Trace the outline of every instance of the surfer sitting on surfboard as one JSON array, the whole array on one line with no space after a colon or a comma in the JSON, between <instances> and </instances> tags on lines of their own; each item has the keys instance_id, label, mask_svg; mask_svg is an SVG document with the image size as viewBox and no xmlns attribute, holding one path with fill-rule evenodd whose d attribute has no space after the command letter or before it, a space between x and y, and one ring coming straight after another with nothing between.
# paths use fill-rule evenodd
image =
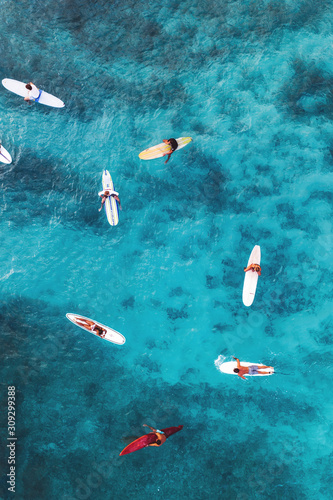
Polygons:
<instances>
[{"instance_id":1,"label":"surfer sitting on surfboard","mask_svg":"<svg viewBox=\"0 0 333 500\"><path fill-rule=\"evenodd\" d=\"M234 373L237 373L238 376L245 380L247 379L243 376L247 374L250 375L267 375L267 372L260 371L269 368L270 368L274 369L272 367L263 365L251 365L247 367L243 366L242 367L238 358L233 357L237 362L237 368L234 368Z\"/></svg>"},{"instance_id":2,"label":"surfer sitting on surfboard","mask_svg":"<svg viewBox=\"0 0 333 500\"><path fill-rule=\"evenodd\" d=\"M161 446L166 440L167 439L163 431L156 429L146 424L144 424L142 425L149 428L155 433L157 440L156 438L156 442L148 445L149 446Z\"/></svg>"},{"instance_id":3,"label":"surfer sitting on surfboard","mask_svg":"<svg viewBox=\"0 0 333 500\"><path fill-rule=\"evenodd\" d=\"M171 138L167 140L164 139L163 142L171 146L171 151L162 155L164 156L168 155L168 157L166 161L165 160L165 164L169 161L171 154L178 148L178 144L176 140L177 139Z\"/></svg>"},{"instance_id":4,"label":"surfer sitting on surfboard","mask_svg":"<svg viewBox=\"0 0 333 500\"><path fill-rule=\"evenodd\" d=\"M38 98L40 94L39 89L31 82L25 86L28 91L28 96L24 98L25 101L29 101L33 99L35 100L38 99Z\"/></svg>"},{"instance_id":5,"label":"surfer sitting on surfboard","mask_svg":"<svg viewBox=\"0 0 333 500\"><path fill-rule=\"evenodd\" d=\"M248 267L244 268L244 272L246 272L250 270L252 270L252 272L257 272L260 277L261 273L261 266L257 264L250 264Z\"/></svg>"},{"instance_id":6,"label":"surfer sitting on surfboard","mask_svg":"<svg viewBox=\"0 0 333 500\"><path fill-rule=\"evenodd\" d=\"M111 196L117 200L119 205L119 209L122 210L122 209L119 197L119 193L118 193L114 191L106 190L98 193L98 194L102 199L101 206L99 210L100 212L102 209L103 205L108 197Z\"/></svg>"}]
</instances>

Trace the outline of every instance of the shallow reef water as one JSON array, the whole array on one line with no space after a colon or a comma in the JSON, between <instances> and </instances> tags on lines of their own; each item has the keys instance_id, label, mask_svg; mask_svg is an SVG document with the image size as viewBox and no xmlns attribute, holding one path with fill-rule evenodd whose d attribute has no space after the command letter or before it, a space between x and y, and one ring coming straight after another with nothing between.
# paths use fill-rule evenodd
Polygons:
<instances>
[{"instance_id":1,"label":"shallow reef water","mask_svg":"<svg viewBox=\"0 0 333 500\"><path fill-rule=\"evenodd\" d=\"M6 409L8 386L16 386L16 497L23 500L149 499L328 500L332 495L332 383L329 375L332 364L332 235L333 95L332 1L238 0L195 2L134 1L2 0L0 77L32 82L65 101L66 107L60 110L26 102L0 87L1 142L14 158L11 166L0 164L2 256L0 270L1 401ZM124 457L118 455L130 440L145 433L144 423L161 428L180 425L185 427L159 448L148 448ZM124 346L111 345L77 328L64 317L69 311L88 316L123 333L127 340ZM103 168L109 169L123 206L118 227L109 227L104 212L98 213ZM232 357L275 366L275 376L243 380L220 373L217 364ZM242 305L243 269L255 244L262 248L262 272L252 308ZM168 137L192 136L194 142L173 155L166 166L163 159L141 161L138 153ZM2 445L7 441L6 410L0 420ZM1 482L0 498L11 498L5 481Z\"/></svg>"}]
</instances>

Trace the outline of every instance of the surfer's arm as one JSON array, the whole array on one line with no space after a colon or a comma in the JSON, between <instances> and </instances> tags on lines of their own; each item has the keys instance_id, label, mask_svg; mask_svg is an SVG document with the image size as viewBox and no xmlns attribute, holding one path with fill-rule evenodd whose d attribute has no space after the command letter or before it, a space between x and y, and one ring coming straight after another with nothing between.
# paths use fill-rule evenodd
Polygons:
<instances>
[{"instance_id":1,"label":"surfer's arm","mask_svg":"<svg viewBox=\"0 0 333 500\"><path fill-rule=\"evenodd\" d=\"M173 151L170 152L163 155L166 156L167 155L168 156L167 160L164 162L166 165L169 160Z\"/></svg>"},{"instance_id":2,"label":"surfer's arm","mask_svg":"<svg viewBox=\"0 0 333 500\"><path fill-rule=\"evenodd\" d=\"M246 379L242 374L238 373L237 375L244 380L246 380Z\"/></svg>"},{"instance_id":3,"label":"surfer's arm","mask_svg":"<svg viewBox=\"0 0 333 500\"><path fill-rule=\"evenodd\" d=\"M101 208L100 206L99 211L101 211L105 202L105 201L107 197L105 196L101 196L102 200L101 201Z\"/></svg>"},{"instance_id":4,"label":"surfer's arm","mask_svg":"<svg viewBox=\"0 0 333 500\"><path fill-rule=\"evenodd\" d=\"M169 156L168 160L170 157L170 156L173 152L172 148L171 151L164 153L163 156L169 155L167 156ZM169 141L164 139L163 142L169 146L171 147L171 144L170 146Z\"/></svg>"},{"instance_id":5,"label":"surfer's arm","mask_svg":"<svg viewBox=\"0 0 333 500\"><path fill-rule=\"evenodd\" d=\"M235 359L237 362L237 368L240 368L241 364L240 366L240 362L238 358L234 357L232 358Z\"/></svg>"}]
</instances>

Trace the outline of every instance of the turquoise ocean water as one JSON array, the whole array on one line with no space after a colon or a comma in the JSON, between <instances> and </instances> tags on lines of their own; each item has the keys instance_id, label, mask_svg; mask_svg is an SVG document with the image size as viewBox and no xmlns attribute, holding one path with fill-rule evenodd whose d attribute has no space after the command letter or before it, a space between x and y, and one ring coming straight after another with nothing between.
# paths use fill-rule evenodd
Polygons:
<instances>
[{"instance_id":1,"label":"turquoise ocean water","mask_svg":"<svg viewBox=\"0 0 333 500\"><path fill-rule=\"evenodd\" d=\"M333 1L241 1L171 2L47 0L2 0L0 77L31 81L65 101L66 107L59 110L25 102L0 86L0 139L13 158L11 166L0 164L1 194L1 241L0 290L2 471L7 474L7 385L16 386L16 498L22 500L149 499L332 499L332 288L331 284L333 124ZM130 440L145 433L143 422L160 428L184 424L184 430L169 439L162 448L151 448L123 457L117 456ZM91 317L122 332L127 340L124 346L111 345L75 327L64 317L68 311ZM220 373L214 362L231 359L232 354L243 360L274 365L277 375L243 380ZM103 168L109 169L123 206L118 227L109 227L98 197ZM242 305L243 268L255 243L262 247L262 273L252 308ZM162 158L144 163L137 153L167 137L193 136L193 143L173 155L166 166ZM3 478L0 498L13 498Z\"/></svg>"}]
</instances>

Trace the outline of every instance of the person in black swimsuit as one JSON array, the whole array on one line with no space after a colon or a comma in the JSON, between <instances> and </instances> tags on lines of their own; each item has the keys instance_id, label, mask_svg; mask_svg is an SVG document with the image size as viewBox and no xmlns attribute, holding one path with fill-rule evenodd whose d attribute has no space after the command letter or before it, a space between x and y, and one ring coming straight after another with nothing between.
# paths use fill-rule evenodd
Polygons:
<instances>
[{"instance_id":1,"label":"person in black swimsuit","mask_svg":"<svg viewBox=\"0 0 333 500\"><path fill-rule=\"evenodd\" d=\"M98 325L97 326L96 324L91 327L91 331L93 331L97 335L102 338L104 338L107 332L107 331Z\"/></svg>"},{"instance_id":2,"label":"person in black swimsuit","mask_svg":"<svg viewBox=\"0 0 333 500\"><path fill-rule=\"evenodd\" d=\"M87 318L84 318L80 316L76 317L76 323L80 326L82 326L87 329L93 332L97 335L102 338L104 338L107 333L107 330L98 325L93 321Z\"/></svg>"},{"instance_id":3,"label":"person in black swimsuit","mask_svg":"<svg viewBox=\"0 0 333 500\"><path fill-rule=\"evenodd\" d=\"M171 150L169 153L165 153L163 156L169 155L168 156L168 157L166 161L165 160L165 164L169 161L171 154L178 148L178 144L176 140L177 139L171 138L167 140L165 138L163 141L164 143L169 145L171 146Z\"/></svg>"}]
</instances>

